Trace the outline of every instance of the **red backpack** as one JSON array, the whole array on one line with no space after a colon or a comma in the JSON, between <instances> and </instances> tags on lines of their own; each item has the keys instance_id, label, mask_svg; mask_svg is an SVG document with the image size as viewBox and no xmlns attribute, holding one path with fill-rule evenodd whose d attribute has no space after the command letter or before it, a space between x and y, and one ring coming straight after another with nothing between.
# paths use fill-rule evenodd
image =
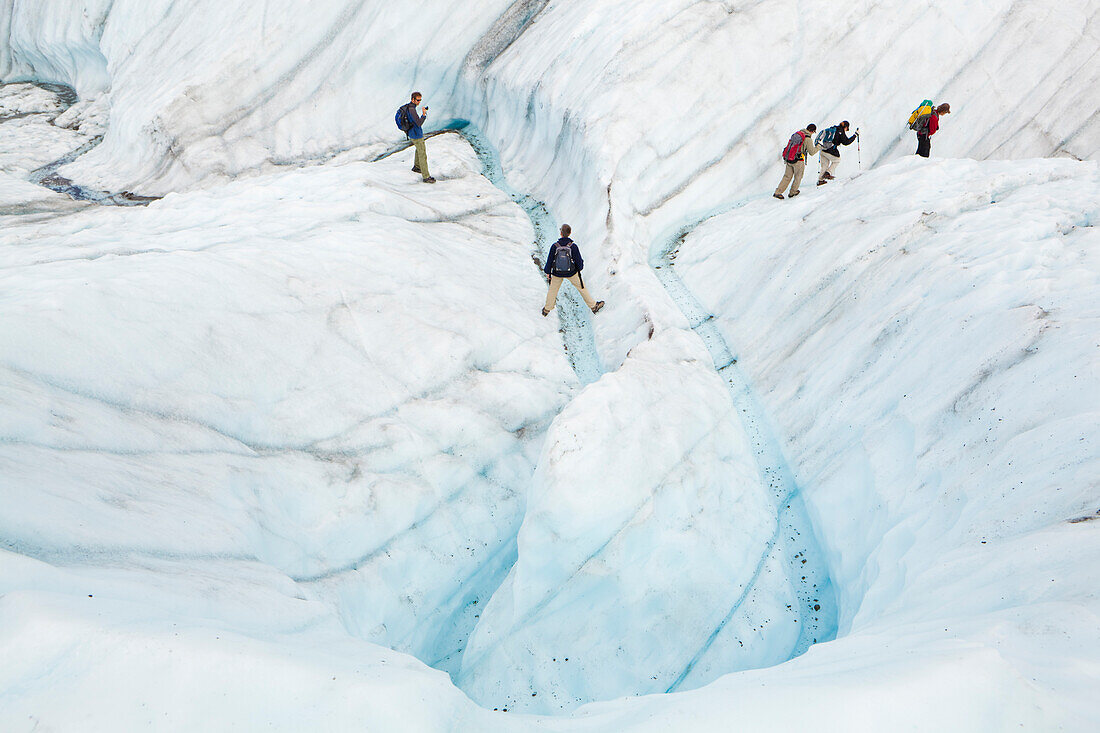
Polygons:
<instances>
[{"instance_id":1,"label":"red backpack","mask_svg":"<svg viewBox=\"0 0 1100 733\"><path fill-rule=\"evenodd\" d=\"M807 135L802 131L798 131L792 135L787 145L783 150L782 155L783 160L788 163L794 163L803 159L802 145Z\"/></svg>"}]
</instances>

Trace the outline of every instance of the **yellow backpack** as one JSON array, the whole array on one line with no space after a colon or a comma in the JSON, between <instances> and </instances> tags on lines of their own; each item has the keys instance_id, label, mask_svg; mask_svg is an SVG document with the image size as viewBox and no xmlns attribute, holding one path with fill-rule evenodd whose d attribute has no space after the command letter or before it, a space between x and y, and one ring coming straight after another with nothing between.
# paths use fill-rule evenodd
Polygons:
<instances>
[{"instance_id":1,"label":"yellow backpack","mask_svg":"<svg viewBox=\"0 0 1100 733\"><path fill-rule=\"evenodd\" d=\"M910 129L917 130L921 124L922 118L926 118L932 114L933 110L933 101L929 99L924 99L918 108L913 111L908 121L908 125ZM927 128L927 123L925 119L923 127Z\"/></svg>"}]
</instances>

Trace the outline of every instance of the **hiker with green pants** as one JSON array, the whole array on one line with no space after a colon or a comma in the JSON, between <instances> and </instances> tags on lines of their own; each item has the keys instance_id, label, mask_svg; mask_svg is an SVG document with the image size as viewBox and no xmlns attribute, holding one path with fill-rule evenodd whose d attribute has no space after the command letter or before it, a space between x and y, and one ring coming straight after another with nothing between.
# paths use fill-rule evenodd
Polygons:
<instances>
[{"instance_id":1,"label":"hiker with green pants","mask_svg":"<svg viewBox=\"0 0 1100 733\"><path fill-rule=\"evenodd\" d=\"M395 120L399 128L405 132L415 149L414 165L411 171L421 173L424 183L435 183L436 181L429 173L427 161L426 148L422 126L427 117L428 107L425 105L423 114L419 114L417 109L421 102L422 96L420 92L413 92L409 103L399 108Z\"/></svg>"}]
</instances>

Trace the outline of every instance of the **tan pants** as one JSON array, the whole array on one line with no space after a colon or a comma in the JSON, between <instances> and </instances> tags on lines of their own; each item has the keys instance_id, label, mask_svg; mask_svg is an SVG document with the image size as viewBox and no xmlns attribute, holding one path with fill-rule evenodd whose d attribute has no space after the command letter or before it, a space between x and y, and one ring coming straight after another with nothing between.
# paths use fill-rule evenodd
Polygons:
<instances>
[{"instance_id":1,"label":"tan pants","mask_svg":"<svg viewBox=\"0 0 1100 733\"><path fill-rule=\"evenodd\" d=\"M412 140L415 151L414 165L418 168L423 178L427 180L430 176L428 169L425 140L422 138Z\"/></svg>"},{"instance_id":2,"label":"tan pants","mask_svg":"<svg viewBox=\"0 0 1100 733\"><path fill-rule=\"evenodd\" d=\"M832 155L823 151L819 154L820 160L820 166L821 170L819 176L819 180L824 179L826 173L832 174L839 163L841 157Z\"/></svg>"},{"instance_id":3,"label":"tan pants","mask_svg":"<svg viewBox=\"0 0 1100 733\"><path fill-rule=\"evenodd\" d=\"M794 163L785 163L785 171L781 182L775 192L777 194L782 194L788 183L791 182L790 192L793 194L799 190L799 186L803 177L806 165L806 160L801 160Z\"/></svg>"},{"instance_id":4,"label":"tan pants","mask_svg":"<svg viewBox=\"0 0 1100 733\"><path fill-rule=\"evenodd\" d=\"M545 306L545 310L549 311L555 307L557 295L564 278L556 276L551 276ZM583 285L581 277L579 273L567 278L579 292L590 309L597 305L594 299Z\"/></svg>"}]
</instances>

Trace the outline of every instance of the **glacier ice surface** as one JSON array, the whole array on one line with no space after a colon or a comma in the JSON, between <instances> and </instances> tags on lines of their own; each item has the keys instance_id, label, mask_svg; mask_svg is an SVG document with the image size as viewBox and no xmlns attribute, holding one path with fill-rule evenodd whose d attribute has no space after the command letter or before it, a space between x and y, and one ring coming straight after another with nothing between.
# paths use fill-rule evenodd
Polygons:
<instances>
[{"instance_id":1,"label":"glacier ice surface","mask_svg":"<svg viewBox=\"0 0 1100 733\"><path fill-rule=\"evenodd\" d=\"M11 663L0 678L2 727L195 728L214 718L228 726L467 730L754 729L1092 729L1097 672L1096 531L1096 162L1097 135L1096 3L825 4L652 2L190 3L86 0L76 4L0 3L0 77L72 85L81 100L59 118L50 98L21 83L0 128L1 303L0 646ZM726 651L754 617L732 617L731 637L698 638L743 605L737 585L799 557L745 555L779 515L762 491L760 449L790 470L838 597L838 638L784 664L713 678L739 666ZM529 257L537 247L525 201L574 224L591 286L609 301L589 332L603 377L586 387L563 349L560 314L535 316L543 290ZM845 148L840 181L778 207L768 197L778 141L795 126L837 116L862 125L861 172ZM413 86L426 91L436 120L471 118L504 165L479 178L485 161L450 134L429 143L438 186L418 186L405 153L368 165L395 142L389 114ZM144 210L105 210L29 185L25 175L102 132L104 141L59 171L90 189L167 195ZM928 94L953 102L934 153L1011 161L911 160L899 119ZM585 705L566 718L524 717L590 700L673 688L682 692ZM484 710L408 653L448 671L479 701L511 712ZM761 602L784 609L788 584L761 584ZM652 269L666 254L691 302ZM758 652L797 644L772 623ZM737 357L735 382L718 377L715 353ZM640 684L638 664L659 672ZM735 415L742 399L756 422Z\"/></svg>"}]
</instances>

